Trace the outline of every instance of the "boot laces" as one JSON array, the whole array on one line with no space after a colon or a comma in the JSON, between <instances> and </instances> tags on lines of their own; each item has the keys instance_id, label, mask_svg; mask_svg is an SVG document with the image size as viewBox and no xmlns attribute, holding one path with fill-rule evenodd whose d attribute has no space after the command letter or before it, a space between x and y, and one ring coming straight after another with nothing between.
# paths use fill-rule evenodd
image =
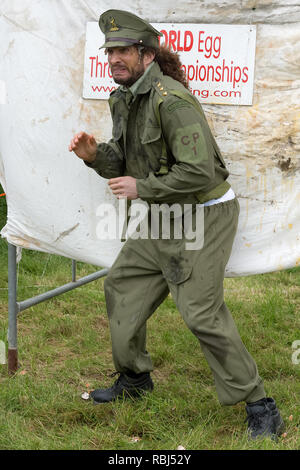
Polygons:
<instances>
[{"instance_id":1,"label":"boot laces","mask_svg":"<svg viewBox=\"0 0 300 470\"><path fill-rule=\"evenodd\" d=\"M118 375L118 377L112 386L112 388L114 388L119 385L120 382L123 375L121 372L115 371L117 372L115 372L111 374L110 373L110 377L114 377Z\"/></svg>"},{"instance_id":2,"label":"boot laces","mask_svg":"<svg viewBox=\"0 0 300 470\"><path fill-rule=\"evenodd\" d=\"M119 374L120 376L121 374L121 372L116 371L111 374L109 374L109 377L114 377Z\"/></svg>"}]
</instances>

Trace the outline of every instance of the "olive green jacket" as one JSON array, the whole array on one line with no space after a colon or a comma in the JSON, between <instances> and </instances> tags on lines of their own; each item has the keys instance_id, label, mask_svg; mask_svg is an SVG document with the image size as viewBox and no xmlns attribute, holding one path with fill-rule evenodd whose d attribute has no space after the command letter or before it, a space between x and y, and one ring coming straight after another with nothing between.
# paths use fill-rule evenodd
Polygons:
<instances>
[{"instance_id":1,"label":"olive green jacket","mask_svg":"<svg viewBox=\"0 0 300 470\"><path fill-rule=\"evenodd\" d=\"M162 73L157 63L153 63L139 80L129 89L121 87L111 93L109 102L113 123L112 139L107 143L98 144L96 159L89 167L94 168L99 175L108 179L125 175L129 175L137 179L137 189L139 197L148 202L166 203L183 202L202 202L222 196L230 187L226 180L229 174L215 140L212 135L200 104L188 90L177 81Z\"/></svg>"}]
</instances>

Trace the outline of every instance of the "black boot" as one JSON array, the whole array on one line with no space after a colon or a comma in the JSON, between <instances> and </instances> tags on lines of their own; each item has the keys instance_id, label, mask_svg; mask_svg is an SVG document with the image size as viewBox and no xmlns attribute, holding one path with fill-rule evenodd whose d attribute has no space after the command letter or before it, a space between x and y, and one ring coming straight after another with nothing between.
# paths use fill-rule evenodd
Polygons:
<instances>
[{"instance_id":1,"label":"black boot","mask_svg":"<svg viewBox=\"0 0 300 470\"><path fill-rule=\"evenodd\" d=\"M276 438L283 433L284 427L284 423L278 410L275 401L271 398L264 398L254 403L248 403L246 407L247 416L246 421L248 421L248 432L251 439L255 439L261 437L270 437L275 440Z\"/></svg>"},{"instance_id":2,"label":"black boot","mask_svg":"<svg viewBox=\"0 0 300 470\"><path fill-rule=\"evenodd\" d=\"M96 404L109 402L114 401L119 398L133 398L138 397L147 391L152 391L154 387L151 377L149 372L145 373L139 374L134 378L124 374L125 373L120 373L119 377L111 387L106 389L97 389L91 392L90 396Z\"/></svg>"}]
</instances>

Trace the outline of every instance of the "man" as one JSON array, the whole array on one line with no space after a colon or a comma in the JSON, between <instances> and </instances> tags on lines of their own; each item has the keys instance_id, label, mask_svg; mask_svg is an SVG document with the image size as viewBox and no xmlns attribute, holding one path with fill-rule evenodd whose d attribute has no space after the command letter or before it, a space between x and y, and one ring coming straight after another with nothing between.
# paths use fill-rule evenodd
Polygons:
<instances>
[{"instance_id":1,"label":"man","mask_svg":"<svg viewBox=\"0 0 300 470\"><path fill-rule=\"evenodd\" d=\"M218 398L223 405L231 405L245 400L250 435L254 438L260 435L278 436L283 430L283 422L273 399L267 397L255 363L243 344L223 298L224 269L229 258L238 222L239 204L227 180L229 174L214 138L211 133L200 105L188 90L186 81L177 56L159 45L159 33L147 22L128 12L110 9L100 16L99 25L105 36L105 46L112 75L119 88L111 94L109 102L113 121L113 138L107 143L97 144L93 136L82 132L74 136L69 148L91 168L108 180L109 187L117 198L140 199L155 206L165 204L169 207L176 203L180 208L191 207L191 221L184 219L181 240L173 235L166 241L159 227L157 237L128 238L105 281L105 293L111 333L113 358L119 377L111 388L94 390L90 395L95 403L103 403L127 396L135 397L154 388L150 373L153 369L150 356L146 349L146 321L170 292L186 324L197 337L214 376ZM196 225L196 230L203 230L203 242L201 246L187 249L186 224ZM196 218L198 207L203 211L202 226ZM173 230L177 220L175 215L169 220Z\"/></svg>"}]
</instances>

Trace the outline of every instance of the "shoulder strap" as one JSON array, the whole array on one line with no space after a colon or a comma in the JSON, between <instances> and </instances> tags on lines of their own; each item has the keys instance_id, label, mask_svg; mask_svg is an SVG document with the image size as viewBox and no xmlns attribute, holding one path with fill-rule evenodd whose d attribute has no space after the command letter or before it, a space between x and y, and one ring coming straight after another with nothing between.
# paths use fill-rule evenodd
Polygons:
<instances>
[{"instance_id":1,"label":"shoulder strap","mask_svg":"<svg viewBox=\"0 0 300 470\"><path fill-rule=\"evenodd\" d=\"M160 159L160 166L159 170L154 174L158 175L163 175L167 174L169 170L168 161L168 157L166 143L164 138L161 124L161 120L159 108L163 100L162 98L159 94L157 100L156 98L155 109L155 113L157 121L161 129L162 141L162 149Z\"/></svg>"}]
</instances>

